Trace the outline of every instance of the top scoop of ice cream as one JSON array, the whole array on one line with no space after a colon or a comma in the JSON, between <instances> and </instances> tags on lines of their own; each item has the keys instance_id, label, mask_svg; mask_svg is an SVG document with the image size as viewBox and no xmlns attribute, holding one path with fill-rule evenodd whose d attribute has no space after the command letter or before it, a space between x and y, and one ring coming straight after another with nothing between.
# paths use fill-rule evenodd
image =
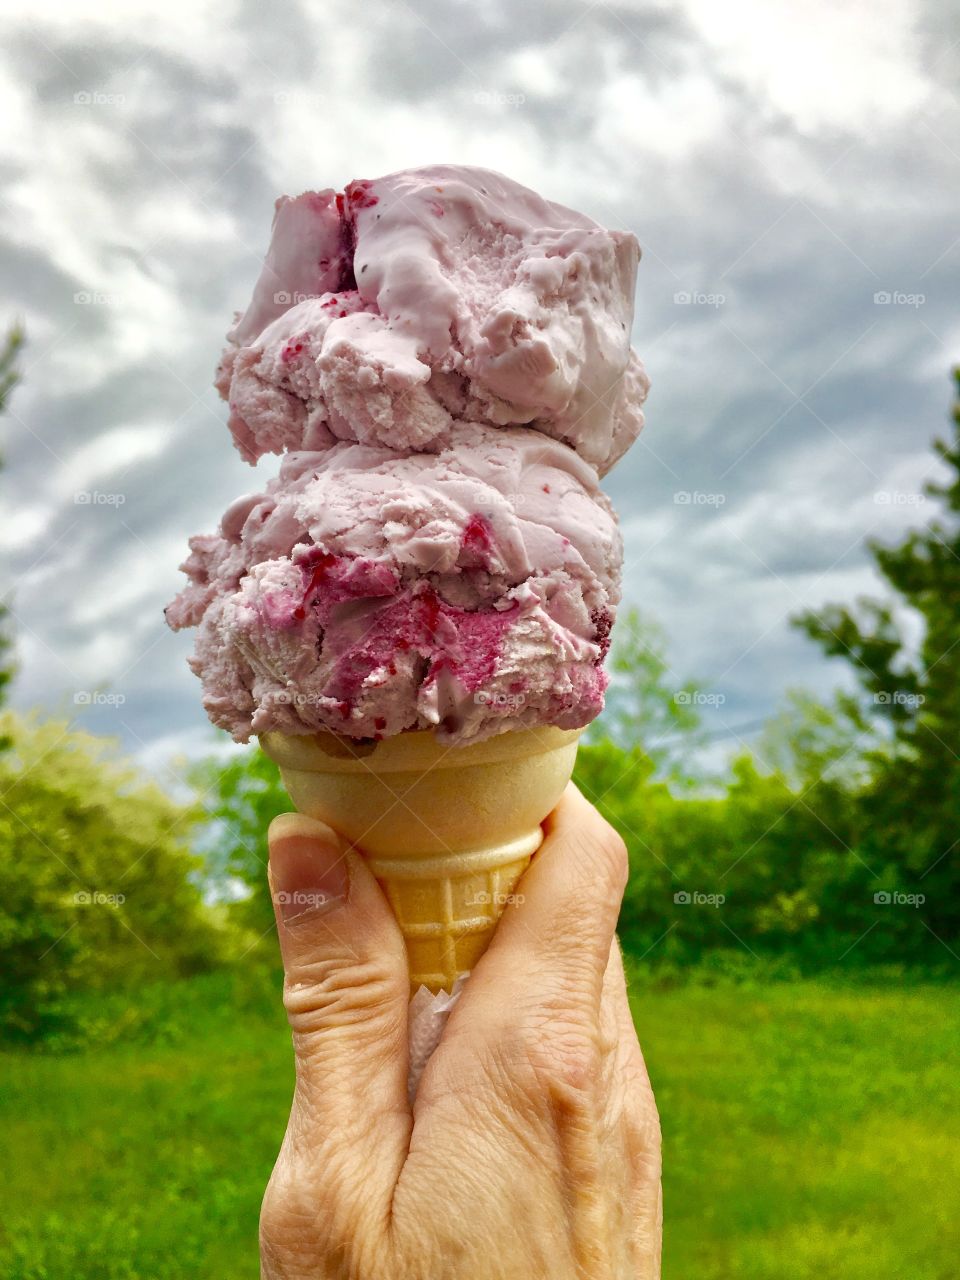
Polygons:
<instances>
[{"instance_id":1,"label":"top scoop of ice cream","mask_svg":"<svg viewBox=\"0 0 960 1280\"><path fill-rule=\"evenodd\" d=\"M508 729L550 724L573 729L587 724L601 710L606 679L601 666L619 592L621 545L616 519L592 469L567 447L532 432L459 423L447 447L432 455L343 442L321 452L291 452L265 492L236 502L222 519L220 534L194 538L184 568L192 582L166 611L172 627L199 626L193 669L202 679L209 718L244 742L251 733L332 731L353 738L381 738L409 729L433 728L445 742L472 741Z\"/></svg>"},{"instance_id":2,"label":"top scoop of ice cream","mask_svg":"<svg viewBox=\"0 0 960 1280\"><path fill-rule=\"evenodd\" d=\"M642 427L647 378L629 343L639 248L633 235L608 229L492 171L443 164L350 183L342 194L326 190L278 200L269 252L249 306L230 333L216 383L230 406L230 428L243 457L252 462L267 452L325 449L339 439L399 449L443 449L458 419L498 426L525 425L570 445L602 474L629 448Z\"/></svg>"}]
</instances>

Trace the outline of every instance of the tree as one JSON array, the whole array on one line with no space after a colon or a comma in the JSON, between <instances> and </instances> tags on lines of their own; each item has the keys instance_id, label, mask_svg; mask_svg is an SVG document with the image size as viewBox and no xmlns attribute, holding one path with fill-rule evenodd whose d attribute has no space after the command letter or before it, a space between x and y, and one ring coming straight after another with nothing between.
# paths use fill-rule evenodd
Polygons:
<instances>
[{"instance_id":1,"label":"tree","mask_svg":"<svg viewBox=\"0 0 960 1280\"><path fill-rule=\"evenodd\" d=\"M627 752L639 753L658 777L677 786L687 786L698 780L691 759L700 741L696 681L678 679L666 659L666 638L661 626L632 608L618 622L608 665L610 680L603 717L585 736L589 744L608 739Z\"/></svg>"},{"instance_id":2,"label":"tree","mask_svg":"<svg viewBox=\"0 0 960 1280\"><path fill-rule=\"evenodd\" d=\"M0 348L0 415L4 412L9 396L20 377L17 365L17 359L24 341L23 327L16 323L8 332L2 348ZM14 673L14 667L11 659L12 641L8 628L8 608L0 602L0 705L4 701L7 687ZM10 745L8 741L0 740L0 749Z\"/></svg>"},{"instance_id":3,"label":"tree","mask_svg":"<svg viewBox=\"0 0 960 1280\"><path fill-rule=\"evenodd\" d=\"M861 699L849 693L837 692L831 702L823 702L802 688L787 691L784 706L766 722L755 749L755 757L766 770L781 774L793 791L804 792L829 784L851 793L861 792L875 777L878 766L889 754L888 743L874 721L864 710Z\"/></svg>"},{"instance_id":4,"label":"tree","mask_svg":"<svg viewBox=\"0 0 960 1280\"><path fill-rule=\"evenodd\" d=\"M191 780L204 799L205 827L202 845L206 852L208 868L223 886L238 879L249 891L248 897L236 904L235 912L238 922L251 927L256 938L271 929L274 918L266 872L267 858L267 830L273 818L292 809L293 805L283 787L277 766L258 747L230 755L226 763L217 757L202 761L193 768Z\"/></svg>"},{"instance_id":5,"label":"tree","mask_svg":"<svg viewBox=\"0 0 960 1280\"><path fill-rule=\"evenodd\" d=\"M830 654L849 662L868 697L871 713L886 724L891 743L889 755L867 799L869 835L864 851L866 862L884 867L883 888L922 889L926 899L924 921L938 938L954 926L960 882L960 631L960 400L953 410L953 439L935 441L934 448L950 473L943 483L928 483L924 492L941 506L927 525L911 532L896 545L868 544L877 567L890 588L892 600L860 599L853 608L835 605L802 614L795 622ZM920 645L911 644L898 617L907 609L923 625ZM953 372L960 396L960 371Z\"/></svg>"}]
</instances>

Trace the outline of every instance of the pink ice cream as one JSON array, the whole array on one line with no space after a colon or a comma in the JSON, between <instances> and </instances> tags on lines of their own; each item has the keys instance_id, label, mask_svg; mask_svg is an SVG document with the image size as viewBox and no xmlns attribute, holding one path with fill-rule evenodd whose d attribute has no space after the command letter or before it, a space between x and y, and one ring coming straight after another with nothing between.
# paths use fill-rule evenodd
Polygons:
<instances>
[{"instance_id":1,"label":"pink ice cream","mask_svg":"<svg viewBox=\"0 0 960 1280\"><path fill-rule=\"evenodd\" d=\"M629 343L639 246L631 233L613 231L492 171L442 164L349 184L341 195L329 189L278 200L271 244L250 305L231 331L216 382L230 409L230 429L241 454L250 462L269 452L325 449L344 439L401 450L437 451L449 447L454 423L467 420L495 427L522 426L566 443L603 475L633 442L642 427L647 378Z\"/></svg>"},{"instance_id":2,"label":"pink ice cream","mask_svg":"<svg viewBox=\"0 0 960 1280\"><path fill-rule=\"evenodd\" d=\"M207 715L241 742L270 730L300 735L324 730L362 741L428 728L452 745L537 725L582 728L600 712L607 680L602 667L619 593L622 550L618 522L597 481L640 433L647 378L629 343L638 246L629 233L614 232L491 171L438 165L278 201L271 245L247 312L238 316L217 374L235 444L251 463L270 451L285 455L275 481L229 508L217 534L193 538L184 570L191 582L166 611L170 626L198 628L191 668L201 678Z\"/></svg>"},{"instance_id":3,"label":"pink ice cream","mask_svg":"<svg viewBox=\"0 0 960 1280\"><path fill-rule=\"evenodd\" d=\"M343 442L317 452L290 452L265 492L236 502L224 516L219 534L194 538L184 567L192 582L166 611L171 626L200 628L192 668L201 677L208 716L240 741L269 730L300 733L328 730L353 738L377 739L411 729L435 729L442 740L466 743L509 729L549 724L576 729L588 723L601 710L606 679L601 665L619 592L621 541L615 517L591 467L567 447L526 429L452 424L446 446L430 454Z\"/></svg>"}]
</instances>

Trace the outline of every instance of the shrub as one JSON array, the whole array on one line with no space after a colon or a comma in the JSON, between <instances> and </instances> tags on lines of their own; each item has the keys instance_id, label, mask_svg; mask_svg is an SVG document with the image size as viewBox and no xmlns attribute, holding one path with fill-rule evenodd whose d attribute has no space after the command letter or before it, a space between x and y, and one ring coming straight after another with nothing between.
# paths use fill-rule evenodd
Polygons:
<instances>
[{"instance_id":1,"label":"shrub","mask_svg":"<svg viewBox=\"0 0 960 1280\"><path fill-rule=\"evenodd\" d=\"M0 968L5 976L0 997L0 1034L9 1039L33 1039L63 1024L66 995L76 990L104 990L198 972L215 964L223 953L224 933L202 901L199 860L186 851L198 814L195 806L176 803L122 758L115 743L71 728L67 723L0 714L0 732L13 743L0 757Z\"/></svg>"}]
</instances>

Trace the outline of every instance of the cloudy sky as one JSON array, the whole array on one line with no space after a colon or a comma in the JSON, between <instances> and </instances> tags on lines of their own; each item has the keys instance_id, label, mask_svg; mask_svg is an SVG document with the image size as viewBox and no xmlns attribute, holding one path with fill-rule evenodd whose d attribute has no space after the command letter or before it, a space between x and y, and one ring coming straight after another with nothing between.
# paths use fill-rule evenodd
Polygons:
<instances>
[{"instance_id":1,"label":"cloudy sky","mask_svg":"<svg viewBox=\"0 0 960 1280\"><path fill-rule=\"evenodd\" d=\"M787 623L797 609L875 589L863 537L891 537L928 516L919 489L934 469L928 443L946 424L949 367L960 355L960 315L953 304L960 279L960 13L945 0L706 0L514 3L509 0L289 0L284 5L170 0L7 2L0 30L0 109L6 122L1 217L5 322L22 316L29 334L23 381L3 422L2 545L22 664L14 701L63 711L96 732L116 732L149 765L214 742L185 662L191 637L166 632L161 607L175 593L187 534L213 528L224 506L277 468L271 458L254 473L233 453L211 377L232 310L245 304L266 244L275 196L424 163L454 161L495 167L609 225L634 230L642 246L634 341L653 379L646 433L606 482L623 520L627 551L625 596L665 626L678 681L691 675L726 700L704 711L720 742L772 710L791 684L826 691L844 676Z\"/></svg>"}]
</instances>

